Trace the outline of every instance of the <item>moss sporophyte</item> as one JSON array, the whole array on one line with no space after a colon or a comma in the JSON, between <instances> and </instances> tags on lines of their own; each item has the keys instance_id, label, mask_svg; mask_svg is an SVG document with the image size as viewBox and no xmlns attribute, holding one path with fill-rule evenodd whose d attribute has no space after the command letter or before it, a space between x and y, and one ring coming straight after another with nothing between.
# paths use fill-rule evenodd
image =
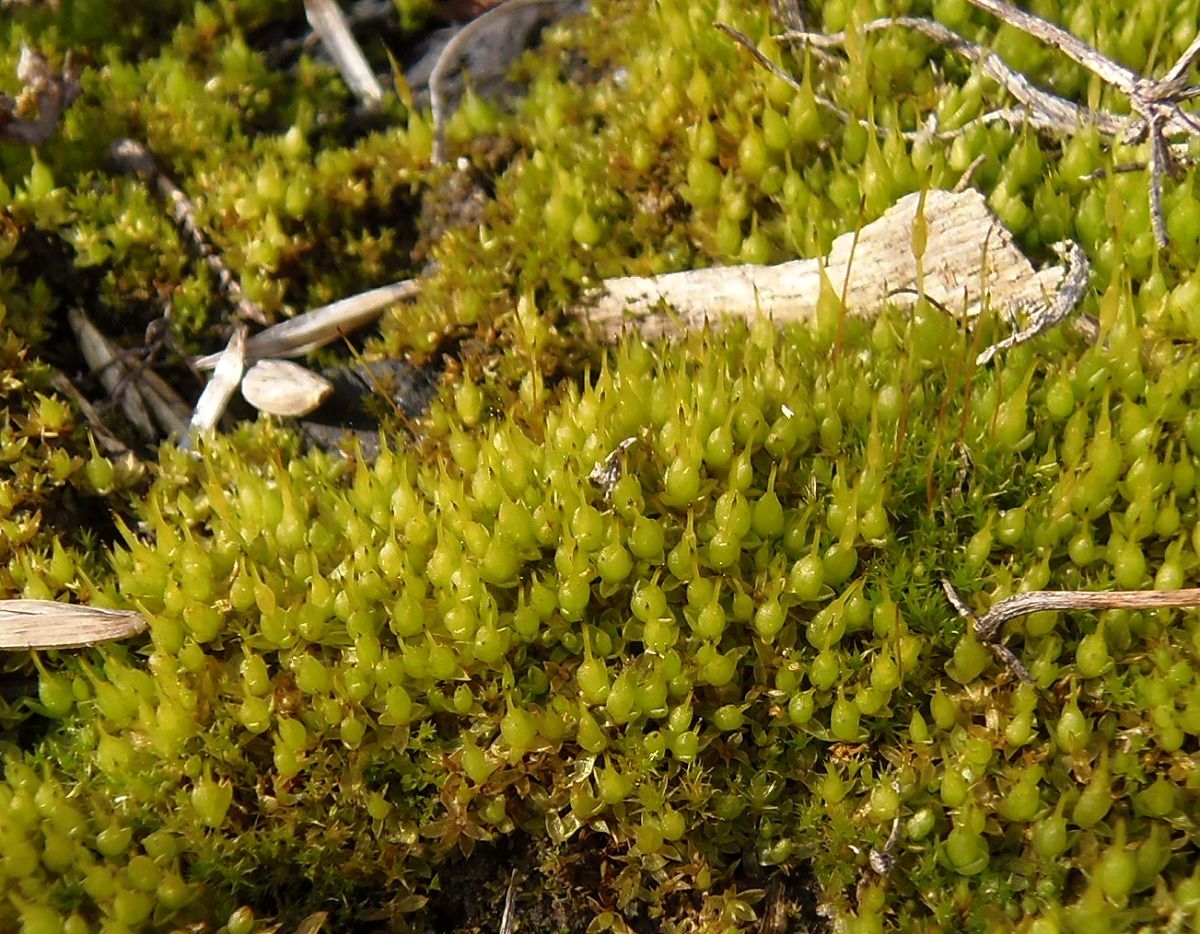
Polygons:
<instances>
[{"instance_id":1,"label":"moss sporophyte","mask_svg":"<svg viewBox=\"0 0 1200 934\"><path fill-rule=\"evenodd\" d=\"M1168 593L1200 570L1197 497L1200 193L1190 172L1160 181L1169 247L1159 249L1145 175L1123 166L1159 163L1154 143L1085 125L1066 138L1040 134L1040 123L981 119L1015 105L982 62L914 28L865 27L896 14L932 18L1066 100L1112 114L1124 99L1055 51L965 2L825 2L807 28L840 37L835 52L788 40L764 4L603 1L552 27L510 73L519 97L467 99L444 123L447 165L432 165L433 117L411 86L362 115L333 68L284 38L304 29L293 7L258 0L234 5L131 5L116 22L99 6L13 5L0 28L0 74L19 97L21 45L37 48L55 77L73 52L81 92L38 148L0 147L1 595L140 611L149 635L81 650L6 653L0 698L0 930L268 930L324 916L331 929L492 930L507 894L521 930L1027 930L1189 929L1200 923L1196 847L1200 616L1154 602L1006 615L1031 591ZM144 182L109 168L112 142L144 139L251 302L275 319L409 277L420 285L412 304L386 316L362 353L445 367L433 405L413 419L381 406L378 457L308 446L295 426L265 416L200 440L194 455L165 444L151 454L107 407L93 418L64 389L102 398L61 335L71 307L132 346L170 302L168 347L211 352L226 321L213 269L196 259ZM827 255L836 236L865 229L907 195L953 188L965 173L1039 267L1060 240L1077 242L1093 272L1078 313L1097 322L1097 341L1060 328L976 362L1010 331L989 309L971 322L926 303L847 316L834 286L821 294L815 327L754 320L655 341L630 334L607 347L566 312L606 279ZM1198 33L1189 9L1078 0L1057 10L1062 27L1140 74L1167 75ZM432 221L413 222L426 192L444 191L460 160L483 185ZM771 71L714 22L730 26L799 87ZM419 29L429 10L399 3L405 30ZM400 28L385 36L398 64L412 39ZM389 71L385 49L362 42L372 68ZM945 579L975 618L962 619L946 599ZM31 120L34 95L10 112Z\"/></svg>"}]
</instances>

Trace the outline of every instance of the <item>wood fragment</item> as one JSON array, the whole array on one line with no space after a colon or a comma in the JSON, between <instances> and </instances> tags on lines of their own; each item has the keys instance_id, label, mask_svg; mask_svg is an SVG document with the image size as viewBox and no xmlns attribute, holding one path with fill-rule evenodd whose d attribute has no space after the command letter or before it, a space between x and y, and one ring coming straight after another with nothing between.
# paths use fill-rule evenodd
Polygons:
<instances>
[{"instance_id":1,"label":"wood fragment","mask_svg":"<svg viewBox=\"0 0 1200 934\"><path fill-rule=\"evenodd\" d=\"M146 146L132 139L120 139L110 149L111 160L123 172L139 175L153 187L167 204L177 226L192 243L195 249L217 279L219 289L232 306L238 318L264 325L271 323L261 307L246 296L239 282L200 227L194 205L187 196L156 164L152 154Z\"/></svg>"},{"instance_id":2,"label":"wood fragment","mask_svg":"<svg viewBox=\"0 0 1200 934\"><path fill-rule=\"evenodd\" d=\"M848 314L874 315L887 303L911 305L920 293L956 314L978 315L985 299L995 309L1030 307L1057 293L1065 271L1058 265L1036 272L977 191L951 192L935 190L925 193L926 247L922 260L923 278L920 282L911 244L921 193L907 194L881 217L856 233L839 236L827 257L766 266L751 265L710 268L650 277L626 277L606 280L573 311L603 339L612 341L628 329L648 338L678 334L726 318L752 319L761 312L779 324L814 320L823 282L839 294L844 286Z\"/></svg>"},{"instance_id":3,"label":"wood fragment","mask_svg":"<svg viewBox=\"0 0 1200 934\"><path fill-rule=\"evenodd\" d=\"M307 19L347 85L363 107L369 110L378 108L384 97L384 91L351 32L348 22L336 0L303 0Z\"/></svg>"},{"instance_id":4,"label":"wood fragment","mask_svg":"<svg viewBox=\"0 0 1200 934\"><path fill-rule=\"evenodd\" d=\"M14 599L0 601L0 649L9 651L77 648L136 635L147 629L147 621L137 612L69 604L45 600Z\"/></svg>"},{"instance_id":5,"label":"wood fragment","mask_svg":"<svg viewBox=\"0 0 1200 934\"><path fill-rule=\"evenodd\" d=\"M348 297L310 311L270 327L247 339L245 349L246 362L268 358L288 358L299 357L323 346L375 320L392 304L415 297L419 290L416 280L407 279ZM217 366L224 351L193 359L193 365L202 370L212 369Z\"/></svg>"},{"instance_id":6,"label":"wood fragment","mask_svg":"<svg viewBox=\"0 0 1200 934\"><path fill-rule=\"evenodd\" d=\"M278 360L262 360L255 364L242 379L241 390L243 397L258 410L268 414L284 417L301 417L315 410L333 391L333 383L297 363Z\"/></svg>"}]
</instances>

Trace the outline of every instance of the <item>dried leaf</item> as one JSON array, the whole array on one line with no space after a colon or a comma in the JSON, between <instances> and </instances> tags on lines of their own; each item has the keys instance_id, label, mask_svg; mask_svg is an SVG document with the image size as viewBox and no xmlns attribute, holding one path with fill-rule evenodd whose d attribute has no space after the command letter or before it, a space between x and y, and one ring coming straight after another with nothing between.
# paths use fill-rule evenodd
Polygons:
<instances>
[{"instance_id":1,"label":"dried leaf","mask_svg":"<svg viewBox=\"0 0 1200 934\"><path fill-rule=\"evenodd\" d=\"M268 414L286 417L298 417L308 414L318 407L333 391L333 385L326 379L298 364L279 360L261 360L247 372L241 383L241 391L244 398L257 409Z\"/></svg>"},{"instance_id":2,"label":"dried leaf","mask_svg":"<svg viewBox=\"0 0 1200 934\"><path fill-rule=\"evenodd\" d=\"M328 912L322 911L318 911L308 916L300 922L296 929L295 934L319 934L328 918Z\"/></svg>"},{"instance_id":3,"label":"dried leaf","mask_svg":"<svg viewBox=\"0 0 1200 934\"><path fill-rule=\"evenodd\" d=\"M44 600L15 599L0 601L0 650L61 649L82 647L135 635L147 629L147 621L137 612L85 606Z\"/></svg>"}]
</instances>

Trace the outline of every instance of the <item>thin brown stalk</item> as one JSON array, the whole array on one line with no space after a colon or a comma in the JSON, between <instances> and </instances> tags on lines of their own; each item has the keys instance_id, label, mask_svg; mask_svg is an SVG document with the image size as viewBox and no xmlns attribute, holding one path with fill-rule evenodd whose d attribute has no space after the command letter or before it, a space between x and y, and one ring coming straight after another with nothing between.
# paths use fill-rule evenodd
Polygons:
<instances>
[{"instance_id":1,"label":"thin brown stalk","mask_svg":"<svg viewBox=\"0 0 1200 934\"><path fill-rule=\"evenodd\" d=\"M947 598L960 615L971 622L975 637L1000 654L1007 664L1025 680L1031 680L1011 651L996 642L1002 626L1010 620L1034 613L1048 611L1130 609L1135 610L1200 607L1200 588L1141 591L1039 591L1017 594L999 601L981 616L976 617L961 599L948 580L943 580L942 585Z\"/></svg>"}]
</instances>

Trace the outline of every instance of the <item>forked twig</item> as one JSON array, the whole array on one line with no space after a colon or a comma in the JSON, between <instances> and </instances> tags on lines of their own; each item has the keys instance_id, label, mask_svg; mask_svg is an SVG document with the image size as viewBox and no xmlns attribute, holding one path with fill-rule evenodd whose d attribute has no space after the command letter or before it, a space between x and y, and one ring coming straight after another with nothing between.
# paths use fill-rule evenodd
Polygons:
<instances>
[{"instance_id":1,"label":"forked twig","mask_svg":"<svg viewBox=\"0 0 1200 934\"><path fill-rule=\"evenodd\" d=\"M1011 123L1026 121L1032 126L1065 135L1072 135L1082 125L1094 125L1105 135L1128 143L1148 139L1150 148L1148 201L1156 241L1162 248L1169 244L1162 204L1162 177L1173 168L1175 155L1167 135L1192 139L1200 138L1200 120L1180 107L1181 102L1200 96L1200 87L1187 82L1187 73L1200 55L1200 36L1193 42L1161 79L1145 78L1108 58L1062 28L1002 0L968 0L974 6L1058 50L1128 97L1134 116L1127 117L1079 105L1034 86L1028 79L1005 64L994 52L963 38L936 21L911 16L870 22L861 27L865 32L898 26L916 30L980 65L983 73L999 83L1023 105L1015 111L999 111L978 119L986 123L999 118ZM844 43L845 33L825 37L808 33L785 33L782 38L803 41L822 47Z\"/></svg>"},{"instance_id":2,"label":"forked twig","mask_svg":"<svg viewBox=\"0 0 1200 934\"><path fill-rule=\"evenodd\" d=\"M234 307L239 318L265 325L269 324L269 320L259 305L246 296L239 282L201 229L198 222L194 205L183 191L158 168L150 151L146 146L132 139L121 139L112 145L111 158L118 168L127 173L139 175L153 186L169 207L173 220L191 241L199 254L216 277L220 290Z\"/></svg>"},{"instance_id":3,"label":"forked twig","mask_svg":"<svg viewBox=\"0 0 1200 934\"><path fill-rule=\"evenodd\" d=\"M971 623L975 637L1000 655L1014 673L1023 680L1032 682L1032 678L1012 653L996 641L1001 628L1006 622L1022 616L1044 611L1183 608L1200 607L1200 588L1142 591L1037 591L1019 594L1001 600L977 618L961 599L948 580L942 579L942 587L949 601L959 614Z\"/></svg>"}]
</instances>

